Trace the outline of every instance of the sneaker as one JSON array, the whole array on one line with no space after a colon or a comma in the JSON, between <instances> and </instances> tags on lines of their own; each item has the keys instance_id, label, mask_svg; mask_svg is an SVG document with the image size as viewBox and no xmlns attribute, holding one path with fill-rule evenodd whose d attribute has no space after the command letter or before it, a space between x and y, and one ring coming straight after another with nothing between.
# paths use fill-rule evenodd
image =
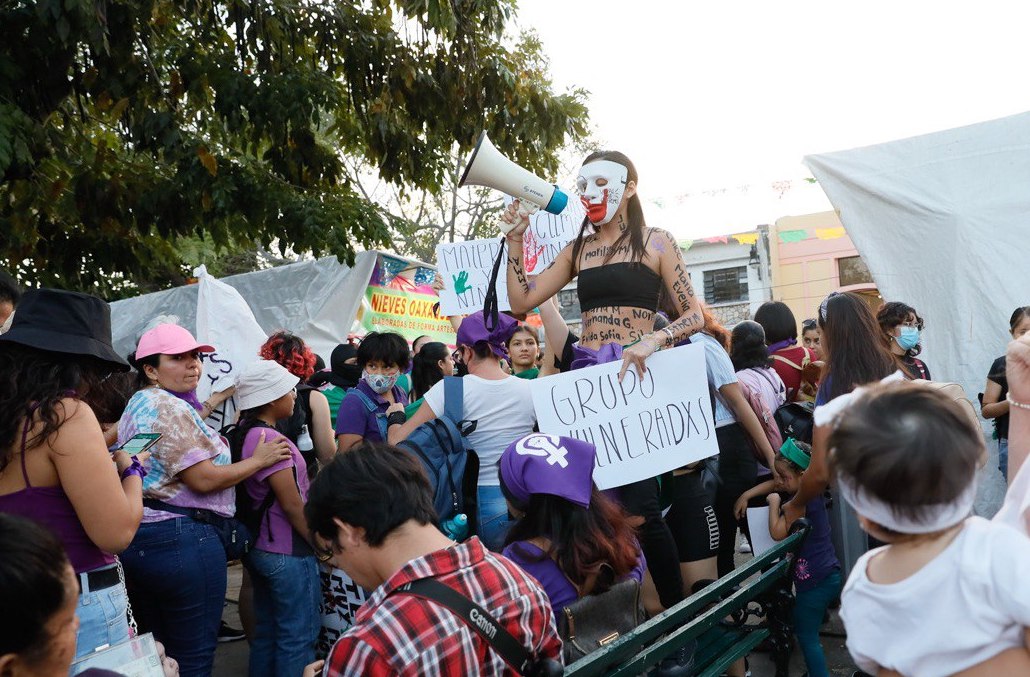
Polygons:
<instances>
[{"instance_id":1,"label":"sneaker","mask_svg":"<svg viewBox=\"0 0 1030 677\"><path fill-rule=\"evenodd\" d=\"M747 540L742 540L739 545L737 549L739 553L752 553L752 548Z\"/></svg>"},{"instance_id":2,"label":"sneaker","mask_svg":"<svg viewBox=\"0 0 1030 677\"><path fill-rule=\"evenodd\" d=\"M245 639L245 633L241 630L234 629L222 621L217 636L217 641L220 643L233 642Z\"/></svg>"}]
</instances>

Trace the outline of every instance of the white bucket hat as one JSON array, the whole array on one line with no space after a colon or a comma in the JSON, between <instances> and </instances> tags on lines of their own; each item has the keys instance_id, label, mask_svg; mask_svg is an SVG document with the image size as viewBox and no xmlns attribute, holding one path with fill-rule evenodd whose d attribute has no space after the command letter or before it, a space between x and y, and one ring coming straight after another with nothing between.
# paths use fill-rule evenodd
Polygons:
<instances>
[{"instance_id":1,"label":"white bucket hat","mask_svg":"<svg viewBox=\"0 0 1030 677\"><path fill-rule=\"evenodd\" d=\"M276 362L269 360L258 360L247 365L237 377L235 394L238 408L242 410L253 409L269 403L287 394L299 383L300 379Z\"/></svg>"}]
</instances>

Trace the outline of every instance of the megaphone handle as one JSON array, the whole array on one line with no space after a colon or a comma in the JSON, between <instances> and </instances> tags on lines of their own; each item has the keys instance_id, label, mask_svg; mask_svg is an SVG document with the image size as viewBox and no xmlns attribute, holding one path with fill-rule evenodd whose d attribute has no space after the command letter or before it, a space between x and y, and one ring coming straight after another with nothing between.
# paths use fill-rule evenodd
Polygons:
<instances>
[{"instance_id":1,"label":"megaphone handle","mask_svg":"<svg viewBox=\"0 0 1030 677\"><path fill-rule=\"evenodd\" d=\"M484 325L488 332L492 332L499 322L499 301L496 286L500 268L505 259L505 250L506 238L502 237L500 240L500 247L494 262L484 300L483 316L484 318Z\"/></svg>"}]
</instances>

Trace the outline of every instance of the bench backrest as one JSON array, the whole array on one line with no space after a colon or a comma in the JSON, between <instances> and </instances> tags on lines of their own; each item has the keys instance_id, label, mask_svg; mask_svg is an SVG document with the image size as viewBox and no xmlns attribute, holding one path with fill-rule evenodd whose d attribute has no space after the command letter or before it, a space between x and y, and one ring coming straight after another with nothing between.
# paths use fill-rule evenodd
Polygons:
<instances>
[{"instance_id":1,"label":"bench backrest","mask_svg":"<svg viewBox=\"0 0 1030 677\"><path fill-rule=\"evenodd\" d=\"M809 528L806 521L799 520L792 534L766 552L671 608L640 625L632 632L582 658L566 668L564 676L589 677L596 675L638 675L719 624L728 616L745 609L750 602L776 587L789 583L793 573L793 563ZM760 634L756 633L742 641L754 646L769 634L767 630ZM742 644L737 652L744 656L751 647ZM756 580L744 583L757 574Z\"/></svg>"}]
</instances>

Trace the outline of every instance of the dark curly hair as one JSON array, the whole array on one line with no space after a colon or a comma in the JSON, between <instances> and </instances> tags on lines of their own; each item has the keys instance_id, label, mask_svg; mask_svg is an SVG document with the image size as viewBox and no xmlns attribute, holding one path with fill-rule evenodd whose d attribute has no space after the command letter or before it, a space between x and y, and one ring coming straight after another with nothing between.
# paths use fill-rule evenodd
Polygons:
<instances>
[{"instance_id":1,"label":"dark curly hair","mask_svg":"<svg viewBox=\"0 0 1030 677\"><path fill-rule=\"evenodd\" d=\"M301 338L287 331L278 331L270 336L259 350L259 355L264 359L276 362L303 381L307 381L315 372L316 356Z\"/></svg>"},{"instance_id":2,"label":"dark curly hair","mask_svg":"<svg viewBox=\"0 0 1030 677\"><path fill-rule=\"evenodd\" d=\"M923 330L924 322L914 308L904 303L895 301L884 303L878 310L876 316L877 321L889 345L888 335L890 335L893 329L907 321L910 314L916 318L916 324L919 330ZM921 351L921 345L917 345L905 353L909 356L917 356Z\"/></svg>"},{"instance_id":3,"label":"dark curly hair","mask_svg":"<svg viewBox=\"0 0 1030 677\"><path fill-rule=\"evenodd\" d=\"M753 368L770 367L772 362L765 341L765 332L761 324L754 321L743 321L734 327L731 334L731 345L730 356L735 371Z\"/></svg>"},{"instance_id":4,"label":"dark curly hair","mask_svg":"<svg viewBox=\"0 0 1030 677\"><path fill-rule=\"evenodd\" d=\"M57 432L67 415L60 401L68 397L82 400L87 404L97 384L113 370L104 363L85 356L44 351L8 342L0 343L0 411L3 415L0 419L0 472L12 460L26 417L37 416L44 426L25 441L26 448L32 448L44 443Z\"/></svg>"}]
</instances>

